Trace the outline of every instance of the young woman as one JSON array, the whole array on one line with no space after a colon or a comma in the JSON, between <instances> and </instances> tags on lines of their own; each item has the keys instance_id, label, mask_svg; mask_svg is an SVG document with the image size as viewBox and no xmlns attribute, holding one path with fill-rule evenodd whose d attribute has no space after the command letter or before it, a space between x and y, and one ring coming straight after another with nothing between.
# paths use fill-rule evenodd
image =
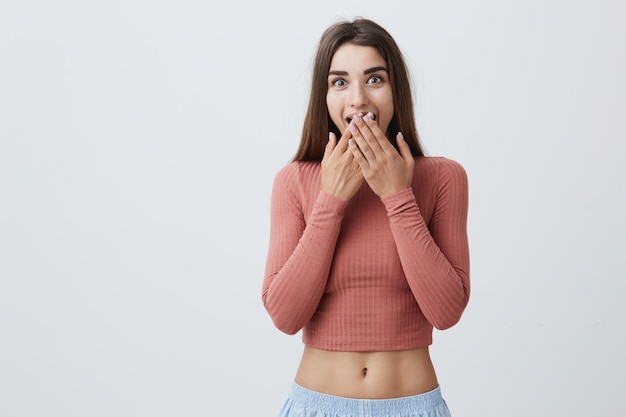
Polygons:
<instances>
[{"instance_id":1,"label":"young woman","mask_svg":"<svg viewBox=\"0 0 626 417\"><path fill-rule=\"evenodd\" d=\"M263 302L277 328L291 335L303 330L304 351L292 390L281 411L282 417L412 416L449 416L429 354L433 328L446 329L458 322L469 298L469 256L466 227L468 197L466 173L458 163L441 157L425 157L420 146L415 123L409 79L402 54L390 34L371 20L360 19L333 25L322 36L315 61L310 99L299 148L292 162L277 173L272 194L270 245L262 291Z\"/></svg>"}]
</instances>

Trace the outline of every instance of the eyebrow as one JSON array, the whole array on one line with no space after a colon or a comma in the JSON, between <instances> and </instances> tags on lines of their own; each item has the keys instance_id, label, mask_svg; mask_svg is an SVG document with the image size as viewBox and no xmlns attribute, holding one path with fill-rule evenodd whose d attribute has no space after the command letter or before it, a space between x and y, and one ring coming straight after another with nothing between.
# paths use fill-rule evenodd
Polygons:
<instances>
[{"instance_id":1,"label":"eyebrow","mask_svg":"<svg viewBox=\"0 0 626 417\"><path fill-rule=\"evenodd\" d=\"M378 67L374 67L364 70L363 74L366 75L380 71L383 71L388 72L387 68L383 66L376 66ZM328 77L329 76L333 75L340 76L344 76L348 75L348 71L343 71L336 70L332 71L329 71Z\"/></svg>"},{"instance_id":2,"label":"eyebrow","mask_svg":"<svg viewBox=\"0 0 626 417\"><path fill-rule=\"evenodd\" d=\"M382 66L377 66L379 67L375 67L365 70L364 73L365 75L380 71L388 72L386 67Z\"/></svg>"}]
</instances>

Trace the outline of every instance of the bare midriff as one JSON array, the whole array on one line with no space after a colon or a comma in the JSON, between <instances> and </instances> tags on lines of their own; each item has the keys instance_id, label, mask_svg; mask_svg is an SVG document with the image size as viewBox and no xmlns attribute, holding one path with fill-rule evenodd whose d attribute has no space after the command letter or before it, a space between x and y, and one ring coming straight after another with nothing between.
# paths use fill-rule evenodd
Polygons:
<instances>
[{"instance_id":1,"label":"bare midriff","mask_svg":"<svg viewBox=\"0 0 626 417\"><path fill-rule=\"evenodd\" d=\"M420 394L433 390L438 386L436 375L427 347L400 351L370 352L346 352L322 350L305 346L301 362L296 375L296 381L300 386L315 391L331 395L351 398L370 399L396 398Z\"/></svg>"}]
</instances>

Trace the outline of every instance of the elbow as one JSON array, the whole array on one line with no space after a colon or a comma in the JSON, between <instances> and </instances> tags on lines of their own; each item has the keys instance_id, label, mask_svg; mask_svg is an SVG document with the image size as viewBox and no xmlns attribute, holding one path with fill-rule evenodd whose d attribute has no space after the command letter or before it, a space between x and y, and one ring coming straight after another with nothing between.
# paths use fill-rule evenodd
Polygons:
<instances>
[{"instance_id":1,"label":"elbow","mask_svg":"<svg viewBox=\"0 0 626 417\"><path fill-rule=\"evenodd\" d=\"M269 314L272 321L275 327L282 332L289 335L294 335L304 327L293 315L286 311L282 311L271 303L266 294L263 294L263 303L266 310Z\"/></svg>"},{"instance_id":2,"label":"elbow","mask_svg":"<svg viewBox=\"0 0 626 417\"><path fill-rule=\"evenodd\" d=\"M460 319L460 315L456 316L447 318L432 320L431 323L433 327L440 331L449 329L458 323Z\"/></svg>"},{"instance_id":3,"label":"elbow","mask_svg":"<svg viewBox=\"0 0 626 417\"><path fill-rule=\"evenodd\" d=\"M447 311L446 314L441 314L434 317L431 317L430 321L434 328L438 330L446 330L452 327L457 324L460 320L467 304L467 298L465 298L464 302L458 305L458 307L452 310Z\"/></svg>"},{"instance_id":4,"label":"elbow","mask_svg":"<svg viewBox=\"0 0 626 417\"><path fill-rule=\"evenodd\" d=\"M280 319L272 316L272 320L276 328L282 332L288 335L294 335L300 331L302 327L290 321Z\"/></svg>"}]
</instances>

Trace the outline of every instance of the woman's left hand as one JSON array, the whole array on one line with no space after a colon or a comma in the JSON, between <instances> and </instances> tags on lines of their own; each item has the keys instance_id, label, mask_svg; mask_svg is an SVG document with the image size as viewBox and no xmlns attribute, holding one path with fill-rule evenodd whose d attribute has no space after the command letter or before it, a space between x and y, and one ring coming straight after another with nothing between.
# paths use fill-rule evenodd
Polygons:
<instances>
[{"instance_id":1,"label":"woman's left hand","mask_svg":"<svg viewBox=\"0 0 626 417\"><path fill-rule=\"evenodd\" d=\"M392 145L378 125L373 119L371 114L361 117L355 116L349 125L353 135L349 147L360 167L364 178L370 187L381 199L411 186L415 161L408 145L400 132L396 137L400 153Z\"/></svg>"}]
</instances>

